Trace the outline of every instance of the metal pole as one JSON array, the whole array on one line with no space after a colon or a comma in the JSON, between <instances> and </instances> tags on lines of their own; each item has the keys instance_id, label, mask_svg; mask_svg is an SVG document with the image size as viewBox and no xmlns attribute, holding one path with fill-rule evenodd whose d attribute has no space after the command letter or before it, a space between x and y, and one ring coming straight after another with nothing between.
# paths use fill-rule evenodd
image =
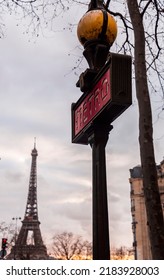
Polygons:
<instances>
[{"instance_id":1,"label":"metal pole","mask_svg":"<svg viewBox=\"0 0 164 280\"><path fill-rule=\"evenodd\" d=\"M136 232L136 226L137 222L135 221L133 221L132 224L132 228L134 240L133 242L134 252L134 259L137 260L137 247Z\"/></svg>"},{"instance_id":2,"label":"metal pole","mask_svg":"<svg viewBox=\"0 0 164 280\"><path fill-rule=\"evenodd\" d=\"M17 238L17 221L22 219L20 218L22 217L13 217L12 220L15 220L15 230L14 243L14 259L16 259L16 247L15 249Z\"/></svg>"},{"instance_id":3,"label":"metal pole","mask_svg":"<svg viewBox=\"0 0 164 280\"><path fill-rule=\"evenodd\" d=\"M92 167L93 175L92 173L93 186L92 205L93 221L93 260L110 260L110 248L109 237L108 214L107 192L106 171L105 147L107 143L109 132L113 127L111 125L97 124L93 126L93 130L90 133L88 139L91 145L92 149Z\"/></svg>"}]
</instances>

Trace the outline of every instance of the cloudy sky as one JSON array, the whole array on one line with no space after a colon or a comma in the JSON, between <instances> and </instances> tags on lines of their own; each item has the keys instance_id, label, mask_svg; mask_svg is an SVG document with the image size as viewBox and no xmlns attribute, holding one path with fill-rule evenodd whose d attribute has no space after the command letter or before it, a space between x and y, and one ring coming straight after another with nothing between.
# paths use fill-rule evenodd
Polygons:
<instances>
[{"instance_id":1,"label":"cloudy sky","mask_svg":"<svg viewBox=\"0 0 164 280\"><path fill-rule=\"evenodd\" d=\"M31 164L31 151L34 145L34 137L36 137L38 154L37 163L38 185L38 207L42 233L45 243L49 244L53 235L65 231L71 231L82 236L88 240L92 240L92 208L91 204L92 176L91 147L71 143L71 103L77 101L81 93L75 85L79 74L87 68L84 61L76 71L72 70L77 64L79 57L82 53L76 35L76 28L71 31L66 28L70 19L76 24L85 11L75 7L67 16L57 18L55 22L56 32L48 32L36 38L31 35L23 34L26 28L21 25L17 27L17 22L10 16L6 18L5 38L0 40L0 173L1 182L0 187L1 192L0 199L0 221L11 222L13 217L24 217L28 188ZM113 123L114 128L111 132L106 149L108 196L110 235L111 246L132 246L130 200L129 169L140 163L138 141L138 123L137 104L134 91L133 93L133 105ZM163 159L164 151L163 123L164 113L160 115L160 119L156 122L159 106L159 99L156 95L153 99L154 117L154 139L157 164Z\"/></svg>"}]
</instances>

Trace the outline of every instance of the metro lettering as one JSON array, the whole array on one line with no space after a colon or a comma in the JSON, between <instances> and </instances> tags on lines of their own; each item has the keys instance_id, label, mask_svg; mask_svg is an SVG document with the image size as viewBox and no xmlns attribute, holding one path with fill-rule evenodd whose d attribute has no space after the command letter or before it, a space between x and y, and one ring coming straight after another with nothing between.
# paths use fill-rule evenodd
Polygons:
<instances>
[{"instance_id":1,"label":"metro lettering","mask_svg":"<svg viewBox=\"0 0 164 280\"><path fill-rule=\"evenodd\" d=\"M74 136L76 136L90 121L94 119L94 117L98 114L111 98L110 89L110 74L109 69L95 86L92 91L88 94L76 110L75 110L74 114L74 118L75 124L74 122L75 127Z\"/></svg>"}]
</instances>

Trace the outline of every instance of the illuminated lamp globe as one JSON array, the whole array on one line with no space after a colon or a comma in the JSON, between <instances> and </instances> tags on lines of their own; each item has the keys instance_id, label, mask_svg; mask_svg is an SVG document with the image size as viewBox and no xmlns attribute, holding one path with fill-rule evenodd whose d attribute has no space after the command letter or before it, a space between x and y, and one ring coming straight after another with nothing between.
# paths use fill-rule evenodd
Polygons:
<instances>
[{"instance_id":1,"label":"illuminated lamp globe","mask_svg":"<svg viewBox=\"0 0 164 280\"><path fill-rule=\"evenodd\" d=\"M86 13L81 19L79 22L77 29L77 34L78 38L82 45L85 45L85 43L91 40L102 40L104 41L111 46L115 40L117 35L117 25L115 19L106 10L105 12L107 16L107 20L105 30L105 34L103 30L104 29L103 24L104 26L104 11L100 9L96 9L98 10L91 10Z\"/></svg>"}]
</instances>

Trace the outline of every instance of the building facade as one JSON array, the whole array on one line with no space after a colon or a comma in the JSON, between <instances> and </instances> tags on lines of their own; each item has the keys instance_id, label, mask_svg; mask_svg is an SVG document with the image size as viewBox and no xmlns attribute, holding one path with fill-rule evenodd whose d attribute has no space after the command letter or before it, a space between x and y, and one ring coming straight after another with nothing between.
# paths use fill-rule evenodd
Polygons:
<instances>
[{"instance_id":1,"label":"building facade","mask_svg":"<svg viewBox=\"0 0 164 280\"><path fill-rule=\"evenodd\" d=\"M129 178L130 186L130 191L131 207L132 221L133 241L134 255L136 260L148 260L152 259L148 232L147 219L145 204L143 189L143 178L141 166L137 166L132 169L130 169L130 180ZM157 164L158 181L159 191L160 193L161 203L163 211L163 217L164 215L164 159L158 166Z\"/></svg>"}]
</instances>

